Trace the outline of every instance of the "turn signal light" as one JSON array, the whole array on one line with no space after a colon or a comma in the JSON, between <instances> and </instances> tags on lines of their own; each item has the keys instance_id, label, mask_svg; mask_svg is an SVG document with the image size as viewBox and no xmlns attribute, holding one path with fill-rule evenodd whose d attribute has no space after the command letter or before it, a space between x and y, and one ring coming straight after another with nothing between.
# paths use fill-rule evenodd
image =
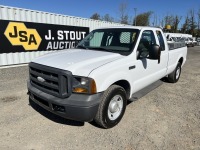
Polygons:
<instances>
[{"instance_id":1,"label":"turn signal light","mask_svg":"<svg viewBox=\"0 0 200 150\"><path fill-rule=\"evenodd\" d=\"M96 94L97 92L96 84L94 79L83 77L74 77L73 82L73 92L76 93L91 94Z\"/></svg>"},{"instance_id":2,"label":"turn signal light","mask_svg":"<svg viewBox=\"0 0 200 150\"><path fill-rule=\"evenodd\" d=\"M91 83L91 94L93 94L97 93L96 84L94 80L92 78Z\"/></svg>"},{"instance_id":3,"label":"turn signal light","mask_svg":"<svg viewBox=\"0 0 200 150\"><path fill-rule=\"evenodd\" d=\"M75 88L74 87L73 92L80 93L88 93L88 90L84 88Z\"/></svg>"}]
</instances>

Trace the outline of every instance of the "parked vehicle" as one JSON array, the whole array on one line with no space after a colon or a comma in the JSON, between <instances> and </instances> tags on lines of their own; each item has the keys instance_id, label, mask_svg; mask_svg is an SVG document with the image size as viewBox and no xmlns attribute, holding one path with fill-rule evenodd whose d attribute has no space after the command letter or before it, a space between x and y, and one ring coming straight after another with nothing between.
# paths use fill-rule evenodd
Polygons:
<instances>
[{"instance_id":1,"label":"parked vehicle","mask_svg":"<svg viewBox=\"0 0 200 150\"><path fill-rule=\"evenodd\" d=\"M185 41L185 43L188 47L192 47L190 46L194 47L193 39L191 38L186 37L182 37L181 40L181 41Z\"/></svg>"},{"instance_id":2,"label":"parked vehicle","mask_svg":"<svg viewBox=\"0 0 200 150\"><path fill-rule=\"evenodd\" d=\"M171 37L168 39L167 40L168 43L172 43L177 42L177 38L175 37Z\"/></svg>"},{"instance_id":3,"label":"parked vehicle","mask_svg":"<svg viewBox=\"0 0 200 150\"><path fill-rule=\"evenodd\" d=\"M167 39L168 43L181 42L183 42L183 40L188 47L190 46L195 47L193 46L197 45L197 42L194 37L193 38L191 34L176 33L164 33Z\"/></svg>"},{"instance_id":4,"label":"parked vehicle","mask_svg":"<svg viewBox=\"0 0 200 150\"><path fill-rule=\"evenodd\" d=\"M28 82L28 91L31 100L49 111L65 118L81 121L96 121L96 123L105 128L111 128L118 124L122 118L126 110L127 100L130 100L133 94L141 90L147 86L164 77L167 77L169 82L175 83L179 80L182 68L186 61L187 50L186 46L174 43L168 45L165 36L160 28L148 27L112 27L108 28L103 28L94 30L79 43L76 49L65 50L52 53L42 56L34 60L29 64L30 74L30 79Z\"/></svg>"},{"instance_id":5,"label":"parked vehicle","mask_svg":"<svg viewBox=\"0 0 200 150\"><path fill-rule=\"evenodd\" d=\"M200 38L199 37L195 40L197 41L197 45L200 46Z\"/></svg>"},{"instance_id":6,"label":"parked vehicle","mask_svg":"<svg viewBox=\"0 0 200 150\"><path fill-rule=\"evenodd\" d=\"M197 41L195 37L192 38L193 41L193 45L196 46L197 46Z\"/></svg>"}]
</instances>

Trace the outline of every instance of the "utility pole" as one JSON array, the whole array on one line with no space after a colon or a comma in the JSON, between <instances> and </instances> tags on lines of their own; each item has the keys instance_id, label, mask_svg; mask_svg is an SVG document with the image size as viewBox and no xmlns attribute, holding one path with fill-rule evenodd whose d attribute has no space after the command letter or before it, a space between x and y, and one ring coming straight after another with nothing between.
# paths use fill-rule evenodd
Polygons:
<instances>
[{"instance_id":1,"label":"utility pole","mask_svg":"<svg viewBox=\"0 0 200 150\"><path fill-rule=\"evenodd\" d=\"M136 18L137 8L134 8L135 14L135 27L136 25Z\"/></svg>"}]
</instances>

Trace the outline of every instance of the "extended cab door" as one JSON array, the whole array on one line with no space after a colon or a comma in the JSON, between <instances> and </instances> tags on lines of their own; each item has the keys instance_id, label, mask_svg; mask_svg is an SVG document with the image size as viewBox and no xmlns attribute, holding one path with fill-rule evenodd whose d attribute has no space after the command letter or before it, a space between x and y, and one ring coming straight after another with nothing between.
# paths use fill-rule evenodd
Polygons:
<instances>
[{"instance_id":1,"label":"extended cab door","mask_svg":"<svg viewBox=\"0 0 200 150\"><path fill-rule=\"evenodd\" d=\"M131 71L133 79L133 83L132 88L133 86L132 92L136 92L148 85L160 79L166 75L168 59L168 52L167 48L168 48L165 44L166 41L164 41L163 34L160 30L156 29L154 30L146 30L142 31L141 36L141 38L139 40L139 44L137 48L136 49L136 55L135 69L134 69ZM147 57L149 57L149 53L151 50L152 45L154 45L155 44L160 45L161 49L160 63L158 63L158 60L152 60Z\"/></svg>"}]
</instances>

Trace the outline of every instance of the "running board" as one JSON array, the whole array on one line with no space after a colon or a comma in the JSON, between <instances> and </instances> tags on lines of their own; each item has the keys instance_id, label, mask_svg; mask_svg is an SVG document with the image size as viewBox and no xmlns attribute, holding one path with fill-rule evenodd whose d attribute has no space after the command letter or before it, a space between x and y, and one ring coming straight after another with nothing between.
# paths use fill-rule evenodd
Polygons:
<instances>
[{"instance_id":1,"label":"running board","mask_svg":"<svg viewBox=\"0 0 200 150\"><path fill-rule=\"evenodd\" d=\"M157 81L148 86L137 92L132 95L131 99L128 100L132 101L135 101L139 99L144 96L158 87L164 83L160 80Z\"/></svg>"}]
</instances>

